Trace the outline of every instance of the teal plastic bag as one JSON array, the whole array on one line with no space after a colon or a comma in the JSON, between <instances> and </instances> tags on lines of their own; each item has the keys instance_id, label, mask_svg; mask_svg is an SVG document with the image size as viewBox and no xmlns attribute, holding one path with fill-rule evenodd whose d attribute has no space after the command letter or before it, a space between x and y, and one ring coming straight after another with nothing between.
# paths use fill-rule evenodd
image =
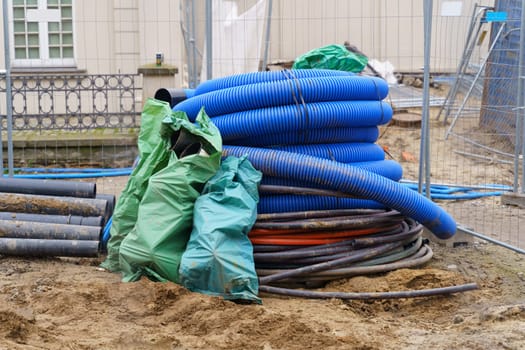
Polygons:
<instances>
[{"instance_id":1,"label":"teal plastic bag","mask_svg":"<svg viewBox=\"0 0 525 350\"><path fill-rule=\"evenodd\" d=\"M222 142L219 132L202 109L196 119L196 124L192 124L184 112L174 112L163 120L161 128L161 136L162 140L152 154L163 151L168 155L167 165L152 175L138 209L136 224L131 231L122 241L119 252L119 265L123 275L123 281L135 281L144 276L156 281L172 281L178 283L178 270L181 256L185 249L192 227L194 202L200 194L205 184L218 170L221 156Z\"/></svg>"},{"instance_id":2,"label":"teal plastic bag","mask_svg":"<svg viewBox=\"0 0 525 350\"><path fill-rule=\"evenodd\" d=\"M190 290L212 295L221 296L229 300L246 300L259 303L258 292L258 280L254 265L252 245L247 235L255 222L257 214L258 188L262 175L246 158L227 157L223 162L218 172L206 185L201 196L195 202L193 228L186 250L183 254L180 265L180 283Z\"/></svg>"},{"instance_id":3,"label":"teal plastic bag","mask_svg":"<svg viewBox=\"0 0 525 350\"><path fill-rule=\"evenodd\" d=\"M148 183L150 177L168 164L169 154L166 150L166 145L162 141L159 134L161 126L162 120L173 113L170 107L169 103L153 99L148 99L145 104L141 116L141 127L138 139L139 161L130 176L125 188L122 192L116 204L112 217L112 224L110 230L110 238L107 245L107 256L100 266L113 272L120 271L119 262L119 252L121 243L124 238L135 226L139 204L146 190Z\"/></svg>"},{"instance_id":4,"label":"teal plastic bag","mask_svg":"<svg viewBox=\"0 0 525 350\"><path fill-rule=\"evenodd\" d=\"M368 57L354 53L348 50L342 45L337 45L333 44L312 50L298 57L295 61L292 68L295 69L327 69L345 71L357 73L361 72L366 66L368 62Z\"/></svg>"}]
</instances>

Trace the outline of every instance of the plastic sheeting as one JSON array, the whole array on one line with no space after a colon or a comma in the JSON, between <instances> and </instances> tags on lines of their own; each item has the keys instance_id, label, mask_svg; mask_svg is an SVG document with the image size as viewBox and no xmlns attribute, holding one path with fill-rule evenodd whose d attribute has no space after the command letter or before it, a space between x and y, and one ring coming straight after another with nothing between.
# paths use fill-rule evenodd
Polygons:
<instances>
[{"instance_id":1,"label":"plastic sheeting","mask_svg":"<svg viewBox=\"0 0 525 350\"><path fill-rule=\"evenodd\" d=\"M181 256L184 251L192 229L194 203L206 183L217 171L220 165L222 141L218 130L210 121L202 109L193 125L183 113L174 113L162 121L161 134L162 141L151 156L161 153L167 154L168 161L165 167L155 172L149 179L149 183L139 206L136 224L129 234L124 239L120 247L119 261L124 281L136 281L143 275L153 280L179 282L178 271ZM184 146L177 151L177 144ZM199 145L195 149L192 145Z\"/></svg>"},{"instance_id":2,"label":"plastic sheeting","mask_svg":"<svg viewBox=\"0 0 525 350\"><path fill-rule=\"evenodd\" d=\"M157 142L150 154L142 153L139 163L132 174L115 208L111 230L111 237L108 243L108 256L101 266L110 270L123 272L125 281L134 281L145 275L154 280L169 280L177 282L180 256L184 250L191 231L193 214L193 205L204 185L216 172L220 164L222 141L218 130L202 109L196 120L196 124L191 123L184 112L172 112L166 102L167 109L161 108L152 113L163 119L156 138L148 132ZM146 107L144 111L152 111ZM157 101L150 103L162 103Z\"/></svg>"},{"instance_id":3,"label":"plastic sheeting","mask_svg":"<svg viewBox=\"0 0 525 350\"><path fill-rule=\"evenodd\" d=\"M172 111L169 104L165 102L153 99L148 99L145 104L141 116L141 127L138 139L139 161L129 178L125 188L122 192L115 206L112 218L112 224L110 230L110 238L107 245L107 256L101 266L111 271L119 271L119 252L121 243L124 238L134 227L137 217L138 206L146 190L148 184L148 180L154 173L167 164L168 158L168 152L161 152L166 145L163 143L159 145L159 133L162 120L167 116L171 115ZM149 155L157 150L153 158Z\"/></svg>"},{"instance_id":4,"label":"plastic sheeting","mask_svg":"<svg viewBox=\"0 0 525 350\"><path fill-rule=\"evenodd\" d=\"M220 169L214 177L208 181L201 196L197 199L194 209L194 219L193 230L186 250L182 256L180 267L180 283L192 291L219 296L232 300L238 299L261 302L257 296L258 290L258 280L254 265L252 245L247 235L255 222L257 214L258 189L262 174L254 168L246 158L227 157L223 162Z\"/></svg>"},{"instance_id":5,"label":"plastic sheeting","mask_svg":"<svg viewBox=\"0 0 525 350\"><path fill-rule=\"evenodd\" d=\"M238 2L232 1L212 0L213 22L213 44L212 55L213 61L212 72L213 78L228 76L234 74L256 71L258 71L262 56L263 37L267 7L267 0L258 0L253 6L248 8L243 13ZM206 50L204 50L201 77L203 81L207 75L206 68Z\"/></svg>"},{"instance_id":6,"label":"plastic sheeting","mask_svg":"<svg viewBox=\"0 0 525 350\"><path fill-rule=\"evenodd\" d=\"M357 73L361 72L366 66L368 62L368 57L354 53L348 50L343 46L334 44L312 50L300 56L296 59L292 68L295 69L315 69L313 68L324 69L339 70Z\"/></svg>"}]
</instances>

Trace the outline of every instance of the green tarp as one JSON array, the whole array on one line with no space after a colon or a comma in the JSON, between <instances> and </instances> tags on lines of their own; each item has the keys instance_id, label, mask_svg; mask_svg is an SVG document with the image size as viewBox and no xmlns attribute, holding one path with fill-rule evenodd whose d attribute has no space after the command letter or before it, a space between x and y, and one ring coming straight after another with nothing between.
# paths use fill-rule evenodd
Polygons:
<instances>
[{"instance_id":1,"label":"green tarp","mask_svg":"<svg viewBox=\"0 0 525 350\"><path fill-rule=\"evenodd\" d=\"M113 271L122 271L124 281L134 281L145 275L154 280L178 282L178 267L192 228L193 216L193 206L204 185L216 172L220 164L222 141L218 130L202 110L196 120L196 124L192 124L183 112L172 112L167 104L162 108L156 109L151 119L161 118L160 136L150 154L142 155L116 205L108 248L108 256L101 266ZM185 155L182 149L177 152L171 149L175 143L179 144L180 139L186 150L190 150ZM144 138L145 145L152 144ZM145 106L144 112L152 110ZM158 100L147 103L160 103ZM144 133L150 135L151 131Z\"/></svg>"},{"instance_id":2,"label":"green tarp","mask_svg":"<svg viewBox=\"0 0 525 350\"><path fill-rule=\"evenodd\" d=\"M139 161L130 176L125 188L120 195L113 212L112 219L112 225L110 231L110 239L107 245L107 256L101 266L111 271L120 271L119 262L119 252L121 243L125 236L132 230L136 223L138 207L148 185L148 181L152 174L165 166L168 160L168 152L161 152L165 144L161 145L154 157L149 156L159 144L160 138L159 134L162 121L164 118L171 115L172 111L168 103L154 99L148 99L145 104L141 116L141 127L138 139Z\"/></svg>"},{"instance_id":3,"label":"green tarp","mask_svg":"<svg viewBox=\"0 0 525 350\"><path fill-rule=\"evenodd\" d=\"M180 283L190 290L223 297L230 300L248 300L260 303L258 296L258 281L253 258L253 248L248 236L257 216L258 188L262 175L246 158L227 157L222 163L221 167L215 176L208 181L204 188L203 193L197 200L195 204L193 229L186 250L182 256L180 267Z\"/></svg>"},{"instance_id":4,"label":"green tarp","mask_svg":"<svg viewBox=\"0 0 525 350\"><path fill-rule=\"evenodd\" d=\"M348 51L344 46L334 44L312 50L300 56L296 59L292 68L295 69L327 69L345 71L357 73L363 71L368 62L368 57Z\"/></svg>"}]
</instances>

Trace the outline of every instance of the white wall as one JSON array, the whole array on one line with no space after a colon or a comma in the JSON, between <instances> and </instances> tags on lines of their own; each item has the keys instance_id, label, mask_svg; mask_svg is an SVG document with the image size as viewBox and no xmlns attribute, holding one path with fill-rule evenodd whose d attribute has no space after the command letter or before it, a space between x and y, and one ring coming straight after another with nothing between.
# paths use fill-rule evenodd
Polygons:
<instances>
[{"instance_id":1,"label":"white wall","mask_svg":"<svg viewBox=\"0 0 525 350\"><path fill-rule=\"evenodd\" d=\"M419 71L423 61L423 0L274 0L269 61L292 60L302 53L321 46L334 43L342 44L346 40L355 45L371 58L391 61L399 71ZM155 52L163 52L167 64L178 66L180 72L176 78L176 84L180 86L184 84L185 47L180 27L180 1L168 0L74 0L76 58L79 69L86 70L88 74L107 73L135 73L140 65L154 62ZM475 0L462 0L463 6L461 17L441 17L440 12L443 1L434 1L432 48L432 66L437 70L454 71L462 52L468 24ZM481 4L490 4L494 1L476 1ZM3 53L0 57L0 67L4 65ZM204 0L195 0L201 8ZM205 25L201 18L199 26ZM236 0L242 3L251 0ZM3 38L1 25L0 33Z\"/></svg>"},{"instance_id":2,"label":"white wall","mask_svg":"<svg viewBox=\"0 0 525 350\"><path fill-rule=\"evenodd\" d=\"M356 46L371 58L391 61L398 71L418 72L423 65L424 51L424 43L423 0L327 0L323 1L313 0L275 0L272 23L271 47L271 60L292 60L299 55L315 48L331 44L342 44L345 40ZM441 17L441 9L444 1L433 1L432 60L431 64L434 70L447 71L454 71L461 56L474 3L481 5L491 5L495 1L460 1L462 5L461 15L457 17Z\"/></svg>"}]
</instances>

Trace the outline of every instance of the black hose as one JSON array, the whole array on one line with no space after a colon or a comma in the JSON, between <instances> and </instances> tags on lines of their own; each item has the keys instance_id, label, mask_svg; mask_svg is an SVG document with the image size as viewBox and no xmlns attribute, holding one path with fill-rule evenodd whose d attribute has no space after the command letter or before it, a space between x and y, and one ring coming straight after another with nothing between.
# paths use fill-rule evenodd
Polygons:
<instances>
[{"instance_id":1,"label":"black hose","mask_svg":"<svg viewBox=\"0 0 525 350\"><path fill-rule=\"evenodd\" d=\"M306 195L313 195L330 196L344 198L364 198L360 197L346 193L332 190L320 189L318 188L300 187L284 186L272 185L259 185L259 194L283 194Z\"/></svg>"},{"instance_id":2,"label":"black hose","mask_svg":"<svg viewBox=\"0 0 525 350\"><path fill-rule=\"evenodd\" d=\"M302 267L292 270L268 276L260 277L259 283L262 285L288 278L297 276L306 275L316 272L338 267L346 265L353 262L365 260L382 254L392 250L403 244L400 242L396 242L394 243L389 243L376 247L363 249L359 251L351 252L348 256L330 261L307 266Z\"/></svg>"},{"instance_id":3,"label":"black hose","mask_svg":"<svg viewBox=\"0 0 525 350\"><path fill-rule=\"evenodd\" d=\"M303 266L305 265L321 263L322 262L329 261L341 258L348 256L349 252L348 251L344 251L339 253L327 255L323 255L312 257L305 257L298 259L294 259L292 262L295 264ZM386 253L383 255L377 257L377 258L394 254L400 249L396 249ZM415 243L416 239L410 239L403 241L404 245L410 245L411 243ZM367 259L363 261L368 261Z\"/></svg>"},{"instance_id":4,"label":"black hose","mask_svg":"<svg viewBox=\"0 0 525 350\"><path fill-rule=\"evenodd\" d=\"M391 226L400 223L404 218L401 214L392 211L383 213L371 214L367 216L346 216L327 218L304 219L300 220L288 221L258 222L254 224L253 229L264 229L305 230L315 230L352 229L372 227Z\"/></svg>"},{"instance_id":5,"label":"black hose","mask_svg":"<svg viewBox=\"0 0 525 350\"><path fill-rule=\"evenodd\" d=\"M411 255L403 259L396 261L382 264L372 265L374 261L369 261L370 265L362 266L361 263L357 263L353 266L317 272L309 275L307 280L321 279L325 281L351 277L359 275L366 275L386 272L404 268L410 268L422 265L429 261L432 257L433 253L430 247L426 245L419 246L415 245L417 250L414 254L412 250L410 251ZM279 273L285 271L285 269L257 269L258 276L264 276ZM303 276L300 280L304 280ZM298 279L291 279L297 281Z\"/></svg>"},{"instance_id":6,"label":"black hose","mask_svg":"<svg viewBox=\"0 0 525 350\"><path fill-rule=\"evenodd\" d=\"M381 213L386 211L382 209L338 209L334 210L321 210L307 211L293 212L273 213L257 214L257 222L268 221L290 220L297 219L322 218L343 216L364 215Z\"/></svg>"},{"instance_id":7,"label":"black hose","mask_svg":"<svg viewBox=\"0 0 525 350\"><path fill-rule=\"evenodd\" d=\"M297 246L269 246L261 247L254 244L254 259L256 263L261 262L267 262L272 261L277 262L306 257L312 257L322 255L338 254L340 252L353 250L357 247L360 248L403 240L417 236L421 232L422 226L418 225L412 227L404 222L403 229L385 232L381 235L367 238L357 238L334 243L297 248Z\"/></svg>"},{"instance_id":8,"label":"black hose","mask_svg":"<svg viewBox=\"0 0 525 350\"><path fill-rule=\"evenodd\" d=\"M456 293L474 290L478 288L476 282L454 286L438 288L406 291L388 292L370 292L362 293L340 292L322 292L302 290L283 288L264 285L259 285L259 291L269 293L290 296L317 299L338 299L351 300L392 299L405 298L424 297Z\"/></svg>"}]
</instances>

